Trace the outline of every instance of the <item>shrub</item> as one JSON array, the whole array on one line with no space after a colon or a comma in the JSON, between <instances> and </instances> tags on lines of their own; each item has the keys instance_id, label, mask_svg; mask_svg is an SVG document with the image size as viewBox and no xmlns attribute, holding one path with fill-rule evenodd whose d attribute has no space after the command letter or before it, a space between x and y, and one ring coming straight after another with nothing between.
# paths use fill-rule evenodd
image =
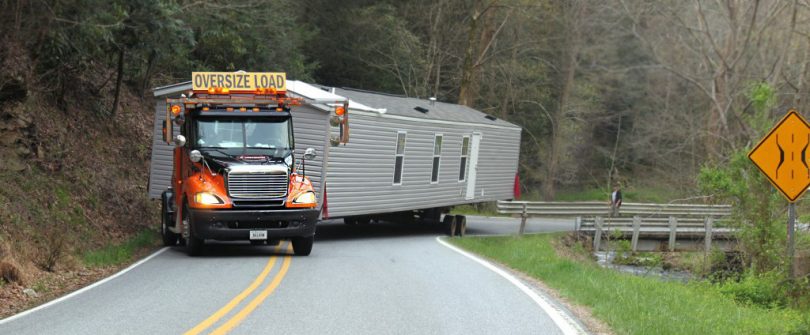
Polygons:
<instances>
[{"instance_id":1,"label":"shrub","mask_svg":"<svg viewBox=\"0 0 810 335\"><path fill-rule=\"evenodd\" d=\"M720 292L735 299L737 301L745 304L762 306L767 308L782 307L787 306L788 301L787 288L784 284L786 283L784 275L774 271L757 274L750 272L745 275L738 281L730 281L720 284L719 288Z\"/></svg>"}]
</instances>

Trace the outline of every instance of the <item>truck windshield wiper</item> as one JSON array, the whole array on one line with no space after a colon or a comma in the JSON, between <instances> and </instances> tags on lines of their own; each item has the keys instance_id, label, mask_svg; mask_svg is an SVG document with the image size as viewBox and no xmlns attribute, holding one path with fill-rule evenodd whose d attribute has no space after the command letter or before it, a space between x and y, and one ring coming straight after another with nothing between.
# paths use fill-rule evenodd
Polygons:
<instances>
[{"instance_id":1,"label":"truck windshield wiper","mask_svg":"<svg viewBox=\"0 0 810 335\"><path fill-rule=\"evenodd\" d=\"M220 154L226 156L224 157L230 158L235 157L219 149L223 149L225 148L211 147L203 147L205 148L200 148L204 153L209 154L212 152L216 152Z\"/></svg>"}]
</instances>

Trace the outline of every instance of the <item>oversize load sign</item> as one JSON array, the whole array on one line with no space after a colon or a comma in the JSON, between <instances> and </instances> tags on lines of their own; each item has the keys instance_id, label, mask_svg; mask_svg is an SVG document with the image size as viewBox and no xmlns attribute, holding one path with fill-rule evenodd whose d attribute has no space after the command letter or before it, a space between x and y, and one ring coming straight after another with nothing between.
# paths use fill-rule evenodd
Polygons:
<instances>
[{"instance_id":1,"label":"oversize load sign","mask_svg":"<svg viewBox=\"0 0 810 335\"><path fill-rule=\"evenodd\" d=\"M192 90L197 91L205 91L213 87L227 88L233 92L253 92L260 88L268 89L273 88L277 91L286 91L286 73L280 72L192 72Z\"/></svg>"},{"instance_id":2,"label":"oversize load sign","mask_svg":"<svg viewBox=\"0 0 810 335\"><path fill-rule=\"evenodd\" d=\"M749 154L749 158L781 193L791 202L795 202L807 189L810 184L810 167L808 163L810 159L810 126L805 119L794 110L790 110L786 116L769 132Z\"/></svg>"}]
</instances>

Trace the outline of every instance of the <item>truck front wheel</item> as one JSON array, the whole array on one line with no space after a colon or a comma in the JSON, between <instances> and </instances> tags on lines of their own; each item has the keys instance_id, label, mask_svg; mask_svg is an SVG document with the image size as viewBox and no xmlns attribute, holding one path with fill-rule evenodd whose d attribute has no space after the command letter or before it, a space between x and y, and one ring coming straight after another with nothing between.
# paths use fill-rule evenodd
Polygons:
<instances>
[{"instance_id":1,"label":"truck front wheel","mask_svg":"<svg viewBox=\"0 0 810 335\"><path fill-rule=\"evenodd\" d=\"M295 237L291 239L292 245L294 250L294 254L298 256L306 256L310 255L314 242L314 236L310 236L308 237Z\"/></svg>"},{"instance_id":2,"label":"truck front wheel","mask_svg":"<svg viewBox=\"0 0 810 335\"><path fill-rule=\"evenodd\" d=\"M174 220L174 216L170 213L168 211L165 204L161 204L161 231L162 241L164 246L172 246L176 245L179 238L179 235L169 230L170 223L173 227Z\"/></svg>"},{"instance_id":3,"label":"truck front wheel","mask_svg":"<svg viewBox=\"0 0 810 335\"><path fill-rule=\"evenodd\" d=\"M188 206L184 205L182 216L183 218L183 233L186 246L186 251L189 256L199 256L202 252L204 242L202 239L195 237L192 229L191 228L192 222L190 218L190 212Z\"/></svg>"}]
</instances>

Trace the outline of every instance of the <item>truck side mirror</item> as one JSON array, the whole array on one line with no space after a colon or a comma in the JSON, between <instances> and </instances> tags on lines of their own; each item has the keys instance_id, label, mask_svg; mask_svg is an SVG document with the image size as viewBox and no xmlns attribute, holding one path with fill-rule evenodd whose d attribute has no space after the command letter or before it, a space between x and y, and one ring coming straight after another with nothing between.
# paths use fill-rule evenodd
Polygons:
<instances>
[{"instance_id":1,"label":"truck side mirror","mask_svg":"<svg viewBox=\"0 0 810 335\"><path fill-rule=\"evenodd\" d=\"M186 143L186 138L182 135L176 135L174 139L174 143L176 147L181 147L185 145Z\"/></svg>"},{"instance_id":2,"label":"truck side mirror","mask_svg":"<svg viewBox=\"0 0 810 335\"><path fill-rule=\"evenodd\" d=\"M307 148L304 153L303 158L307 160L311 160L315 158L316 156L316 150L313 148Z\"/></svg>"},{"instance_id":3,"label":"truck side mirror","mask_svg":"<svg viewBox=\"0 0 810 335\"><path fill-rule=\"evenodd\" d=\"M163 129L162 127L163 137L163 141L168 144L172 142L173 138L172 133L173 129L172 120L172 116L170 110L170 108L167 108L166 117L163 123Z\"/></svg>"}]
</instances>

